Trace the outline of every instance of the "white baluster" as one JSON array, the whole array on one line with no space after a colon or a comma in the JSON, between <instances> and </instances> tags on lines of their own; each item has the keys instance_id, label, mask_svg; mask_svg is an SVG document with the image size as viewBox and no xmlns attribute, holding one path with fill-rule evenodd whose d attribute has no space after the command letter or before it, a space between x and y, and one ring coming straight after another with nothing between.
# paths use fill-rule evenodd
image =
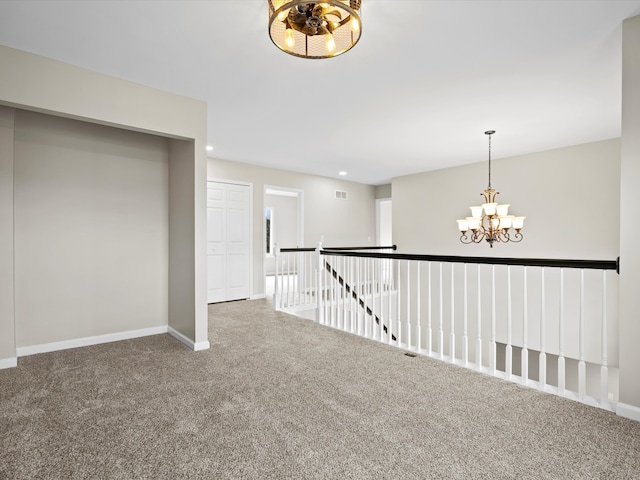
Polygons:
<instances>
[{"instance_id":1,"label":"white baluster","mask_svg":"<svg viewBox=\"0 0 640 480\"><path fill-rule=\"evenodd\" d=\"M495 276L495 265L492 265L492 278L491 301L491 341L490 364L490 370L492 375L496 376L497 360L496 329L496 299Z\"/></svg>"},{"instance_id":2,"label":"white baluster","mask_svg":"<svg viewBox=\"0 0 640 480\"><path fill-rule=\"evenodd\" d=\"M564 319L564 269L560 269L560 288L559 311L559 325L558 329L559 347L558 370L558 392L560 395L564 395L565 389L565 363L563 339Z\"/></svg>"},{"instance_id":3,"label":"white baluster","mask_svg":"<svg viewBox=\"0 0 640 480\"><path fill-rule=\"evenodd\" d=\"M545 280L545 270L543 266L541 269L541 304L540 327L540 342L539 365L539 382L541 390L545 390L547 382L546 367L546 303Z\"/></svg>"},{"instance_id":4,"label":"white baluster","mask_svg":"<svg viewBox=\"0 0 640 480\"><path fill-rule=\"evenodd\" d=\"M342 255L341 262L342 266L341 270L342 278L343 279L341 291L342 303L342 330L347 331L347 278L347 268L346 263L347 257Z\"/></svg>"},{"instance_id":5,"label":"white baluster","mask_svg":"<svg viewBox=\"0 0 640 480\"><path fill-rule=\"evenodd\" d=\"M431 277L432 263L428 261L428 277L427 290L428 298L427 321L427 353L430 357L432 354L432 282Z\"/></svg>"},{"instance_id":6,"label":"white baluster","mask_svg":"<svg viewBox=\"0 0 640 480\"><path fill-rule=\"evenodd\" d=\"M407 262L407 279L406 277L407 283L406 287L407 297L407 302L406 325L407 337L406 348L411 351L411 320L410 316L411 308L410 310L411 289L410 276L411 262L409 259Z\"/></svg>"},{"instance_id":7,"label":"white baluster","mask_svg":"<svg viewBox=\"0 0 640 480\"><path fill-rule=\"evenodd\" d=\"M525 265L523 268L523 342L521 354L521 377L523 385L527 385L528 381L528 305L527 272L527 268Z\"/></svg>"},{"instance_id":8,"label":"white baluster","mask_svg":"<svg viewBox=\"0 0 640 480\"><path fill-rule=\"evenodd\" d=\"M315 281L315 294L316 316L316 322L320 324L322 323L322 314L321 299L320 297L321 287L320 252L320 248L319 248L310 253L310 260L309 265L311 270L313 269Z\"/></svg>"},{"instance_id":9,"label":"white baluster","mask_svg":"<svg viewBox=\"0 0 640 480\"><path fill-rule=\"evenodd\" d=\"M443 313L443 282L442 261L439 264L439 353L439 358L442 359L444 358L444 335L443 322L444 318Z\"/></svg>"},{"instance_id":10,"label":"white baluster","mask_svg":"<svg viewBox=\"0 0 640 480\"><path fill-rule=\"evenodd\" d=\"M396 276L397 280L396 289L396 336L396 346L400 347L401 343L402 334L401 321L401 309L400 300L401 278L401 261L398 259L396 262Z\"/></svg>"},{"instance_id":11,"label":"white baluster","mask_svg":"<svg viewBox=\"0 0 640 480\"><path fill-rule=\"evenodd\" d=\"M391 313L391 288L390 279L392 275L393 267L393 259L386 259L388 265L385 271L387 277L386 281L387 289L386 287L387 297L387 304L388 338L388 343L391 345L393 342L393 332L392 325L393 325Z\"/></svg>"},{"instance_id":12,"label":"white baluster","mask_svg":"<svg viewBox=\"0 0 640 480\"><path fill-rule=\"evenodd\" d=\"M359 307L360 299L362 296L362 292L360 286L360 268L362 267L360 257L356 258L356 284L355 288L357 293L356 316L357 331L358 335L363 336L362 327L362 316L361 312L365 309Z\"/></svg>"},{"instance_id":13,"label":"white baluster","mask_svg":"<svg viewBox=\"0 0 640 480\"><path fill-rule=\"evenodd\" d=\"M421 351L421 290L420 286L421 282L421 263L419 260L417 263L416 300L416 350L419 354Z\"/></svg>"},{"instance_id":14,"label":"white baluster","mask_svg":"<svg viewBox=\"0 0 640 480\"><path fill-rule=\"evenodd\" d=\"M383 293L382 282L382 259L378 258L379 259L373 259L378 266L378 274L377 278L378 288L379 314L379 341L382 342L384 341L384 325L383 302L382 297Z\"/></svg>"},{"instance_id":15,"label":"white baluster","mask_svg":"<svg viewBox=\"0 0 640 480\"><path fill-rule=\"evenodd\" d=\"M455 264L451 262L451 286L450 305L451 309L450 316L450 359L451 363L455 363L456 359L455 352L455 335L454 331L455 327L455 320L454 307L455 303L454 268Z\"/></svg>"},{"instance_id":16,"label":"white baluster","mask_svg":"<svg viewBox=\"0 0 640 480\"><path fill-rule=\"evenodd\" d=\"M365 268L364 272L365 278L365 284L364 286L365 290L365 294L364 298L365 302L364 332L365 338L370 338L370 325L373 320L367 312L369 291L370 259L371 258L365 258Z\"/></svg>"},{"instance_id":17,"label":"white baluster","mask_svg":"<svg viewBox=\"0 0 640 480\"><path fill-rule=\"evenodd\" d=\"M603 271L602 303L602 321L601 340L602 344L601 349L602 350L601 371L600 381L601 381L600 403L603 408L609 408L608 389L608 329L607 306L607 288L606 271Z\"/></svg>"},{"instance_id":18,"label":"white baluster","mask_svg":"<svg viewBox=\"0 0 640 480\"><path fill-rule=\"evenodd\" d=\"M481 264L478 264L477 269L477 328L476 351L476 365L478 370L481 371L482 369L482 320L481 307Z\"/></svg>"},{"instance_id":19,"label":"white baluster","mask_svg":"<svg viewBox=\"0 0 640 480\"><path fill-rule=\"evenodd\" d=\"M467 263L464 263L463 268L463 274L464 278L463 285L463 294L464 298L463 305L463 316L462 357L463 366L468 367L468 355L469 351L468 338L468 294L467 287L468 289L467 268Z\"/></svg>"},{"instance_id":20,"label":"white baluster","mask_svg":"<svg viewBox=\"0 0 640 480\"><path fill-rule=\"evenodd\" d=\"M276 310L280 310L281 308L279 296L279 289L278 285L279 281L279 274L278 267L280 259L279 250L277 243L275 243L274 246L275 275L274 278L274 286L273 303Z\"/></svg>"},{"instance_id":21,"label":"white baluster","mask_svg":"<svg viewBox=\"0 0 640 480\"><path fill-rule=\"evenodd\" d=\"M286 267L287 275L286 273L287 289L287 293L285 297L285 308L289 308L290 306L290 281L291 277L290 268L290 260L291 256L289 252L286 252L284 257L286 260Z\"/></svg>"},{"instance_id":22,"label":"white baluster","mask_svg":"<svg viewBox=\"0 0 640 480\"><path fill-rule=\"evenodd\" d=\"M512 353L512 306L511 283L511 268L510 264L507 268L507 342L506 349L505 368L506 378L510 380L512 379L512 360L513 362Z\"/></svg>"},{"instance_id":23,"label":"white baluster","mask_svg":"<svg viewBox=\"0 0 640 480\"><path fill-rule=\"evenodd\" d=\"M580 400L584 400L586 393L586 370L584 342L584 332L585 328L584 323L584 269L581 269L580 297L579 316L579 351L578 374L578 395Z\"/></svg>"}]
</instances>

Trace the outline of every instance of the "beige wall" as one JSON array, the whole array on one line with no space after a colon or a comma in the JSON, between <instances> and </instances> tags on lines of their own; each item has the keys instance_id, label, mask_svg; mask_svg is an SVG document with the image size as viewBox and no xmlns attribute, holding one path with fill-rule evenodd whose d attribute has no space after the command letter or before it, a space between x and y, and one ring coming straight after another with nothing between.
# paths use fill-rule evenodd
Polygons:
<instances>
[{"instance_id":1,"label":"beige wall","mask_svg":"<svg viewBox=\"0 0 640 480\"><path fill-rule=\"evenodd\" d=\"M391 198L392 196L392 184L386 184L384 185L380 185L375 187L375 198L378 199L382 199Z\"/></svg>"},{"instance_id":2,"label":"beige wall","mask_svg":"<svg viewBox=\"0 0 640 480\"><path fill-rule=\"evenodd\" d=\"M174 217L179 216L188 219L193 229L179 232L182 223L169 221L168 234L174 238L168 245L168 261L172 263L185 258L192 264L184 269L189 277L188 281L174 281L169 299L169 313L168 325L187 343L197 349L208 347L206 293L206 103L168 93L6 47L0 46L0 105L2 105L136 131L152 133L184 141L183 148L169 148L169 205ZM2 145L0 164L3 207L0 211L0 284L0 307L4 310L0 320L0 333L10 332L15 328L13 315L3 315L10 311L14 290L13 280L5 264L14 254L13 245L6 240L14 236L12 217L14 208L13 201L7 192L13 188L13 166L12 149ZM15 357L15 340L0 342L0 366ZM7 116L3 115L3 129L1 135L6 135ZM136 230L134 225L130 231L123 231L121 235L127 235Z\"/></svg>"},{"instance_id":3,"label":"beige wall","mask_svg":"<svg viewBox=\"0 0 640 480\"><path fill-rule=\"evenodd\" d=\"M263 195L265 185L284 187L304 190L304 243L303 247L314 247L323 236L325 246L360 246L373 245L375 241L375 188L372 186L322 177L214 159L208 159L208 180L231 180L253 183L253 295L259 295L264 293L263 263L264 257L262 253L264 229L263 214L264 210ZM335 200L335 190L344 190L348 192L348 200Z\"/></svg>"},{"instance_id":4,"label":"beige wall","mask_svg":"<svg viewBox=\"0 0 640 480\"><path fill-rule=\"evenodd\" d=\"M622 149L621 158L620 223L621 231L620 254L621 263L620 272L620 402L626 407L622 414L640 421L640 353L638 346L640 338L640 252L637 242L640 237L638 206L640 202L640 16L623 21L623 76Z\"/></svg>"},{"instance_id":5,"label":"beige wall","mask_svg":"<svg viewBox=\"0 0 640 480\"><path fill-rule=\"evenodd\" d=\"M13 142L14 130L14 109L0 106L0 368L5 367L15 366L16 353L14 319L14 301L13 280L14 276L13 255L14 246L13 233L13 168L14 146Z\"/></svg>"},{"instance_id":6,"label":"beige wall","mask_svg":"<svg viewBox=\"0 0 640 480\"><path fill-rule=\"evenodd\" d=\"M18 348L92 336L167 325L168 259L168 150L165 138L36 113L16 110L15 125L15 280L16 338Z\"/></svg>"},{"instance_id":7,"label":"beige wall","mask_svg":"<svg viewBox=\"0 0 640 480\"><path fill-rule=\"evenodd\" d=\"M515 244L499 244L491 249L487 244L461 245L455 219L470 216L469 206L482 204L481 192L487 187L487 166L486 162L396 178L393 179L393 238L400 252L449 255L522 257L615 260L619 253L620 139L613 139L604 141L492 161L492 184L501 194L497 197L499 202L511 204L510 214L526 216L523 242Z\"/></svg>"}]
</instances>

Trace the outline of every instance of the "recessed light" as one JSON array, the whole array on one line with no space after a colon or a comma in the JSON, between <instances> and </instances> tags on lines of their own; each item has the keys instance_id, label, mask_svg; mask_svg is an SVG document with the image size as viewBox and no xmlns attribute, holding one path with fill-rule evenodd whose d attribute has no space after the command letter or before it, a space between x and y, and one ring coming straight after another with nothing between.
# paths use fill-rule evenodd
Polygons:
<instances>
[{"instance_id":1,"label":"recessed light","mask_svg":"<svg viewBox=\"0 0 640 480\"><path fill-rule=\"evenodd\" d=\"M345 171L340 171L338 174L341 176L346 176L347 174L347 172Z\"/></svg>"},{"instance_id":2,"label":"recessed light","mask_svg":"<svg viewBox=\"0 0 640 480\"><path fill-rule=\"evenodd\" d=\"M209 145L206 146L206 151L211 152L209 151L213 151L213 146Z\"/></svg>"}]
</instances>

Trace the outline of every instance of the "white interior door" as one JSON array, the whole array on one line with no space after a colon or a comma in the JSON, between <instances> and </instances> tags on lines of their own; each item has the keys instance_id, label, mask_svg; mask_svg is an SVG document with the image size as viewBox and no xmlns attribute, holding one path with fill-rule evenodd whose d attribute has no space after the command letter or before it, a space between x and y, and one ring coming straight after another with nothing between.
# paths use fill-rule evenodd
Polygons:
<instances>
[{"instance_id":1,"label":"white interior door","mask_svg":"<svg viewBox=\"0 0 640 480\"><path fill-rule=\"evenodd\" d=\"M208 250L207 254L208 268L208 302L211 303L248 298L250 294L250 252L251 248L250 227L250 186L215 182L208 182L207 195L207 208Z\"/></svg>"}]
</instances>

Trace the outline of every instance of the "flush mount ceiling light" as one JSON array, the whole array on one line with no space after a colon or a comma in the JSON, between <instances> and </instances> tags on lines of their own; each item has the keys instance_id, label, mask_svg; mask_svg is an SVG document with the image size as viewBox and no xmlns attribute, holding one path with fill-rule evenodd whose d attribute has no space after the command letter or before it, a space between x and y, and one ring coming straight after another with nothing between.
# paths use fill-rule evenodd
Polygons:
<instances>
[{"instance_id":1,"label":"flush mount ceiling light","mask_svg":"<svg viewBox=\"0 0 640 480\"><path fill-rule=\"evenodd\" d=\"M361 0L326 0L322 2L302 0L293 1L281 0L267 0L269 7L269 34L274 44L285 52L298 57L315 59L335 57L349 50L359 41L361 34L360 12Z\"/></svg>"},{"instance_id":2,"label":"flush mount ceiling light","mask_svg":"<svg viewBox=\"0 0 640 480\"><path fill-rule=\"evenodd\" d=\"M489 130L484 133L489 136L489 163L488 186L481 195L485 198L485 203L480 206L470 206L472 216L457 221L459 230L462 234L460 240L463 244L479 243L485 239L492 248L495 242L520 242L523 237L521 233L525 217L516 217L508 214L509 204L498 205L494 198L500 193L491 187L491 137L496 131ZM471 229L470 237L466 234Z\"/></svg>"}]
</instances>

